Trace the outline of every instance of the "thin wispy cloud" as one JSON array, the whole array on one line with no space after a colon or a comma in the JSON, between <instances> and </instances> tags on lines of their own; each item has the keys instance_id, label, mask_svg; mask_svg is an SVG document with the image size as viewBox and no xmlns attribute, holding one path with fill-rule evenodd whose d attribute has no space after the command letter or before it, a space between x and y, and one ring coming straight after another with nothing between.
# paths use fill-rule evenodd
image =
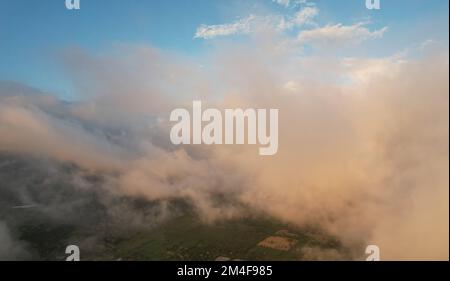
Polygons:
<instances>
[{"instance_id":1,"label":"thin wispy cloud","mask_svg":"<svg viewBox=\"0 0 450 281\"><path fill-rule=\"evenodd\" d=\"M278 26L280 30L284 30L291 29L294 27L301 27L305 25L311 25L316 24L313 19L317 17L319 13L319 9L315 7L307 7L299 11L292 17L286 19L283 17L280 21Z\"/></svg>"},{"instance_id":2,"label":"thin wispy cloud","mask_svg":"<svg viewBox=\"0 0 450 281\"><path fill-rule=\"evenodd\" d=\"M319 11L316 7L306 7L298 12L292 20L293 23L297 25L312 24L313 22L312 20L318 15Z\"/></svg>"},{"instance_id":3,"label":"thin wispy cloud","mask_svg":"<svg viewBox=\"0 0 450 281\"><path fill-rule=\"evenodd\" d=\"M255 16L251 15L232 23L225 24L211 25L201 25L197 30L194 38L198 38L209 39L220 36L226 36L238 34L249 33L251 30L251 23L255 20Z\"/></svg>"},{"instance_id":4,"label":"thin wispy cloud","mask_svg":"<svg viewBox=\"0 0 450 281\"><path fill-rule=\"evenodd\" d=\"M291 1L289 0L274 0L272 1L280 5L285 7L289 7Z\"/></svg>"},{"instance_id":5,"label":"thin wispy cloud","mask_svg":"<svg viewBox=\"0 0 450 281\"><path fill-rule=\"evenodd\" d=\"M328 25L310 30L305 30L301 32L298 37L300 43L310 43L319 45L322 44L357 44L362 42L366 40L373 39L381 38L388 29L388 27L384 27L378 30L370 31L366 26L365 28L365 23L358 23L351 25L344 25L340 23L333 25Z\"/></svg>"},{"instance_id":6,"label":"thin wispy cloud","mask_svg":"<svg viewBox=\"0 0 450 281\"><path fill-rule=\"evenodd\" d=\"M292 16L272 15L258 16L254 15L250 15L246 17L230 23L210 25L202 24L197 29L194 38L211 39L216 37L231 36L231 35L246 34L252 33L262 29L266 28L278 31L284 31L292 29L296 27L301 27L307 25L315 25L314 19L319 14L319 10L315 7L305 7L297 12Z\"/></svg>"},{"instance_id":7,"label":"thin wispy cloud","mask_svg":"<svg viewBox=\"0 0 450 281\"><path fill-rule=\"evenodd\" d=\"M321 27L317 22L317 18L319 14L319 9L314 6L306 6L290 16L286 15L263 15L265 16L250 15L246 17L230 23L213 25L202 25L197 28L194 38L209 39L220 37L244 34L250 34L269 29L281 33L293 30L297 30L299 32L296 38L291 36L290 39L298 44L308 44L318 46L332 46L355 45L371 39L377 39L382 38L388 28L387 26L376 30L370 30L367 26L370 22L359 22L349 25L344 25L343 23L331 24L327 24Z\"/></svg>"},{"instance_id":8,"label":"thin wispy cloud","mask_svg":"<svg viewBox=\"0 0 450 281\"><path fill-rule=\"evenodd\" d=\"M316 6L314 2L309 2L306 0L271 0L281 6L286 7L284 8L296 7L300 5L312 6Z\"/></svg>"}]
</instances>

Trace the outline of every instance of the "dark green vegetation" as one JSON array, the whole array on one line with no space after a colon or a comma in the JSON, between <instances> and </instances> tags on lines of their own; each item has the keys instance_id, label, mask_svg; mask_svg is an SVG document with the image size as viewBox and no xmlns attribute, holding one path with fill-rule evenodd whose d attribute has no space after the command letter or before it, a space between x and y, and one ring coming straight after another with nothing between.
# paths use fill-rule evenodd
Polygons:
<instances>
[{"instance_id":1,"label":"dark green vegetation","mask_svg":"<svg viewBox=\"0 0 450 281\"><path fill-rule=\"evenodd\" d=\"M76 227L72 225L52 225L48 223L31 223L20 228L21 239L28 242L29 246L43 259L58 260L64 259L64 248L70 244L80 245L83 260L214 260L219 257L227 257L231 259L252 260L300 260L304 259L303 247L311 247L321 249L338 249L345 252L336 240L329 238L324 239L322 235L304 231L294 231L295 239L299 241L291 250L285 251L258 246L258 243L267 237L274 235L281 229L285 229L287 227L278 222L261 218L250 218L217 222L210 224L206 224L193 215L181 215L148 229L134 229L129 231L123 230L118 231L100 227Z\"/></svg>"},{"instance_id":2,"label":"dark green vegetation","mask_svg":"<svg viewBox=\"0 0 450 281\"><path fill-rule=\"evenodd\" d=\"M146 200L115 195L111 194L109 182L105 180L104 176L92 175L72 165L64 165L21 158L16 156L2 156L0 160L0 221L7 226L14 243L19 243L27 254L16 257L6 255L6 259L64 260L66 245L79 245L82 260L214 260L220 257L243 260L287 260L320 259L321 255L311 254L311 249L315 252L329 251L339 253L338 258L350 258L348 251L342 247L337 240L322 234L319 230L301 229L281 222L262 213L246 212L242 218L216 221L208 223L201 220L190 203L184 199L168 200L161 202L150 202ZM287 251L258 246L261 241L270 236L289 237L296 240L296 244ZM217 195L218 203L228 204L228 199ZM334 259L337 255L331 255L324 259Z\"/></svg>"},{"instance_id":3,"label":"dark green vegetation","mask_svg":"<svg viewBox=\"0 0 450 281\"><path fill-rule=\"evenodd\" d=\"M214 260L219 257L227 257L231 259L256 260L296 260L302 258L301 247L306 246L316 246L320 244L326 244L315 239L313 234L308 235L297 233L299 243L288 252L256 246L263 239L274 234L285 226L275 221L258 218L231 220L210 224L206 224L191 216L184 215L164 223L152 230L134 233L123 239L115 241L107 246L104 253L109 253L109 255L102 255L101 258L129 260ZM330 239L330 246L339 247L338 243ZM96 259L94 254L91 258Z\"/></svg>"}]
</instances>

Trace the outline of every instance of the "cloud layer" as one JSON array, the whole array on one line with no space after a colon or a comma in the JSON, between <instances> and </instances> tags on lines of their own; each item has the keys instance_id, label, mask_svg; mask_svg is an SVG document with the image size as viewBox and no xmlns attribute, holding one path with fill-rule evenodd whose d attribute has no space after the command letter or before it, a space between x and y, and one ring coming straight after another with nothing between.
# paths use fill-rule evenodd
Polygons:
<instances>
[{"instance_id":1,"label":"cloud layer","mask_svg":"<svg viewBox=\"0 0 450 281\"><path fill-rule=\"evenodd\" d=\"M75 164L94 173L107 173L113 175L109 186L113 192L150 201L182 198L191 202L204 222L246 216L248 208L300 226L314 225L337 237L354 251L355 258L362 257L365 244L380 245L383 259L448 259L448 53L436 49L419 59L401 59L395 56L381 59L292 57L290 52L273 54L270 48L262 48L257 51L244 45L218 49L216 54L205 67L199 68L189 59L174 59L157 50L144 47L126 47L100 57L76 50L67 50L62 57L68 72L84 97L80 102L64 103L51 97L20 85L2 83L0 101L0 151L46 157ZM169 142L170 123L167 119L171 108L188 107L194 98L219 108L239 107L280 108L280 142L278 155L261 159L254 146L172 146ZM218 204L217 195L230 199Z\"/></svg>"},{"instance_id":2,"label":"cloud layer","mask_svg":"<svg viewBox=\"0 0 450 281\"><path fill-rule=\"evenodd\" d=\"M388 29L370 30L367 23L318 25L319 10L313 5L301 5L300 9L290 16L270 15L251 15L230 23L199 26L194 38L210 39L239 34L251 34L249 41L215 45L214 51L200 63L195 59L165 52L151 47L122 45L95 55L80 48L65 49L57 56L76 89L79 101L66 102L19 83L0 82L0 154L41 158L76 166L84 174L102 176L102 184L93 184L78 175L69 177L76 187L94 192L112 217L119 213L130 215L117 219L125 226L149 221L117 202L123 197L153 202L167 202L178 199L187 200L205 223L247 216L253 211L298 226L313 226L339 238L356 259L362 259L366 245L375 244L381 247L381 259L448 259L449 137L448 50L429 40L412 57L401 53L385 57L336 57L315 53L316 48L328 47L338 50L342 47L355 46L367 40L380 39ZM170 123L168 119L172 109L191 106L194 99L201 100L206 107L229 108L279 108L279 151L274 157L260 157L255 146L240 145L216 146L197 145L173 146L169 140ZM7 247L0 248L0 256L21 256L26 247L15 239L6 223L0 223L0 238ZM314 258L339 258L340 254L333 251L318 253L313 249L304 248L305 255ZM45 209L48 214L66 213L62 203L50 201ZM36 204L29 196L19 196L18 205ZM149 216L156 221L170 213L164 206L157 212L163 216ZM294 1L275 1L286 8L295 8ZM307 54L297 51L307 44L313 49ZM21 189L18 183L3 190ZM71 207L79 201L69 199Z\"/></svg>"}]
</instances>

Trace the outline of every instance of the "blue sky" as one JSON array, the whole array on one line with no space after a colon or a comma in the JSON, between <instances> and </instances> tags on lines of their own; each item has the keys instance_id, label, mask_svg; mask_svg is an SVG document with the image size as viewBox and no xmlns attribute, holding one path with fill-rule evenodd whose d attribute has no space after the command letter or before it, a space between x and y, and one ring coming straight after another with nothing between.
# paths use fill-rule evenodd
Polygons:
<instances>
[{"instance_id":1,"label":"blue sky","mask_svg":"<svg viewBox=\"0 0 450 281\"><path fill-rule=\"evenodd\" d=\"M307 6L318 8L319 13L314 19L314 24L306 24L288 32L297 33L303 30L315 29L329 25L339 24L350 26L366 21L364 28L371 32L387 27L387 31L377 40L369 40L357 49L353 49L346 54L378 57L391 55L413 46L417 46L427 40L441 41L448 47L448 0L381 0L381 10L368 10L365 6L365 0L348 0L344 1L324 0L310 1L308 5L290 0L288 7L271 0L244 1L240 0L181 0L177 1L111 0L81 0L81 11L66 10L64 0L31 1L27 0L0 0L0 80L10 80L22 82L49 92L54 92L62 96L70 96L70 82L63 74L56 54L65 48L80 47L96 53L109 49L116 44L143 44L193 57L202 56L214 47L214 41L223 38L193 38L201 25L221 25L226 28L243 21L250 15L264 18L271 16L291 17ZM243 36L237 32L226 37L226 40L240 40Z\"/></svg>"}]
</instances>

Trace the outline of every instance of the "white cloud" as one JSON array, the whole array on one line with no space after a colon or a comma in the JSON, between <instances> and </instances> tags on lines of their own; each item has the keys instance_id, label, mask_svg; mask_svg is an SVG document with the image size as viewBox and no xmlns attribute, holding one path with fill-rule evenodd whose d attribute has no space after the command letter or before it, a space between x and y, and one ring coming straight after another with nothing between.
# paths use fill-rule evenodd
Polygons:
<instances>
[{"instance_id":1,"label":"white cloud","mask_svg":"<svg viewBox=\"0 0 450 281\"><path fill-rule=\"evenodd\" d=\"M233 23L226 24L212 25L202 25L198 27L194 38L198 38L209 39L219 36L225 36L232 35L236 34L249 33L251 29L251 22L255 20L255 16L251 15Z\"/></svg>"},{"instance_id":2,"label":"white cloud","mask_svg":"<svg viewBox=\"0 0 450 281\"><path fill-rule=\"evenodd\" d=\"M246 18L240 19L234 22L230 23L214 25L202 25L197 28L194 38L210 39L221 36L227 36L239 34L246 34L257 31L257 29L266 27L280 31L288 30L297 27L314 24L313 19L318 15L319 11L316 7L306 7L298 11L294 16L288 17L273 15L260 16L250 15Z\"/></svg>"},{"instance_id":3,"label":"white cloud","mask_svg":"<svg viewBox=\"0 0 450 281\"><path fill-rule=\"evenodd\" d=\"M319 14L319 10L315 7L306 7L297 12L293 17L287 19L283 17L279 20L278 27L279 30L286 30L290 29L294 27L298 27L306 25L311 25L316 23L312 20Z\"/></svg>"},{"instance_id":4,"label":"white cloud","mask_svg":"<svg viewBox=\"0 0 450 281\"><path fill-rule=\"evenodd\" d=\"M271 0L274 2L286 8L288 8L297 7L301 5L311 6L315 6L315 3L313 2L309 2L306 0Z\"/></svg>"},{"instance_id":5,"label":"white cloud","mask_svg":"<svg viewBox=\"0 0 450 281\"><path fill-rule=\"evenodd\" d=\"M328 25L314 29L302 31L299 35L298 38L301 43L309 42L315 44L321 45L322 44L357 44L369 39L381 38L387 30L387 27L382 27L384 28L378 30L372 31L365 27L365 23L357 23L353 25L344 25L340 23L333 25Z\"/></svg>"},{"instance_id":6,"label":"white cloud","mask_svg":"<svg viewBox=\"0 0 450 281\"><path fill-rule=\"evenodd\" d=\"M292 21L297 25L312 24L313 22L312 20L318 15L319 11L316 7L307 7L296 13L296 14Z\"/></svg>"},{"instance_id":7,"label":"white cloud","mask_svg":"<svg viewBox=\"0 0 450 281\"><path fill-rule=\"evenodd\" d=\"M371 58L344 58L341 63L345 72L354 82L361 83L368 83L374 79L379 79L380 77L391 78L395 77L401 71L403 66L408 62L401 56L392 56L390 57L373 59Z\"/></svg>"},{"instance_id":8,"label":"white cloud","mask_svg":"<svg viewBox=\"0 0 450 281\"><path fill-rule=\"evenodd\" d=\"M289 7L290 3L290 0L273 0L273 2L274 2L285 7Z\"/></svg>"}]
</instances>

